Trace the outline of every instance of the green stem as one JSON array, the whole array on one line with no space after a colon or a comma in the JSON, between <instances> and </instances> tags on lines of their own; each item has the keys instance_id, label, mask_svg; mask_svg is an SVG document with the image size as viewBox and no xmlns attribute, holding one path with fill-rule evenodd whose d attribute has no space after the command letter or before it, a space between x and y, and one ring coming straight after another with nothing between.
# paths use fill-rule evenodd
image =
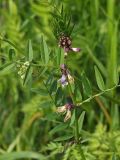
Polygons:
<instances>
[{"instance_id":1,"label":"green stem","mask_svg":"<svg viewBox=\"0 0 120 160\"><path fill-rule=\"evenodd\" d=\"M89 102L96 97L100 96L107 92L111 91L118 87L120 87L120 85L117 85L113 87L105 90L99 93L92 96L93 97L88 98L85 100L81 102L76 104L78 106L80 106L84 104L85 103Z\"/></svg>"},{"instance_id":2,"label":"green stem","mask_svg":"<svg viewBox=\"0 0 120 160\"><path fill-rule=\"evenodd\" d=\"M69 92L72 99L73 103L75 106L75 139L78 144L79 140L79 136L78 125L78 118L77 111L76 102L72 92L71 84L70 83L68 78L67 76L68 86ZM67 64L67 61L64 62Z\"/></svg>"},{"instance_id":3,"label":"green stem","mask_svg":"<svg viewBox=\"0 0 120 160\"><path fill-rule=\"evenodd\" d=\"M79 140L79 136L78 123L78 118L77 111L77 107L75 107L75 139L78 144ZM70 95L75 106L76 106L75 103L76 105L75 99L72 93L71 85L70 84L68 79L68 82L69 86L68 84ZM82 158L82 160L86 160L84 153L80 144L79 149L80 147L80 151Z\"/></svg>"},{"instance_id":4,"label":"green stem","mask_svg":"<svg viewBox=\"0 0 120 160\"><path fill-rule=\"evenodd\" d=\"M76 142L80 141L79 140L79 136L78 127L78 118L77 111L77 107L75 107L75 130L76 128L75 132Z\"/></svg>"},{"instance_id":5,"label":"green stem","mask_svg":"<svg viewBox=\"0 0 120 160\"><path fill-rule=\"evenodd\" d=\"M79 143L80 152L81 154L82 160L86 160L85 156L80 143L79 139L79 135L78 122L78 117L77 110L76 101L73 95L72 89L68 78L67 76L68 86L69 92L72 99L73 103L75 106L75 139L77 143ZM67 65L67 60L66 63Z\"/></svg>"},{"instance_id":6,"label":"green stem","mask_svg":"<svg viewBox=\"0 0 120 160\"><path fill-rule=\"evenodd\" d=\"M79 137L78 126L78 120L77 111L77 107L75 107L75 138L77 143L79 141ZM72 92L71 86L69 82L69 79L68 82L68 86L70 94L71 97L74 105L76 105L75 99Z\"/></svg>"},{"instance_id":7,"label":"green stem","mask_svg":"<svg viewBox=\"0 0 120 160\"><path fill-rule=\"evenodd\" d=\"M108 87L112 87L115 83L117 78L117 71L116 73L117 69L117 40L118 36L117 38L118 32L118 26L115 20L114 10L115 8L115 0L108 0L107 3L107 13L109 18L108 20L107 31L108 29L107 44L107 68L108 72L107 77L107 85ZM111 92L111 95L114 95L114 92Z\"/></svg>"}]
</instances>

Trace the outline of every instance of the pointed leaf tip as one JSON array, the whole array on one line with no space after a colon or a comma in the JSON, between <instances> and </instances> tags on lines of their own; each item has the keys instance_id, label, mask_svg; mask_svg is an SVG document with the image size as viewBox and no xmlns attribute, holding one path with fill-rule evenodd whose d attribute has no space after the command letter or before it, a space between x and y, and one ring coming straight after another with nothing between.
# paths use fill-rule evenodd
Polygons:
<instances>
[{"instance_id":1,"label":"pointed leaf tip","mask_svg":"<svg viewBox=\"0 0 120 160\"><path fill-rule=\"evenodd\" d=\"M100 90L104 91L105 89L105 84L102 76L100 72L96 66L94 67L95 71L95 75L97 83L97 84Z\"/></svg>"},{"instance_id":2,"label":"pointed leaf tip","mask_svg":"<svg viewBox=\"0 0 120 160\"><path fill-rule=\"evenodd\" d=\"M28 58L30 62L33 60L33 51L32 44L31 40L29 40L28 45Z\"/></svg>"}]
</instances>

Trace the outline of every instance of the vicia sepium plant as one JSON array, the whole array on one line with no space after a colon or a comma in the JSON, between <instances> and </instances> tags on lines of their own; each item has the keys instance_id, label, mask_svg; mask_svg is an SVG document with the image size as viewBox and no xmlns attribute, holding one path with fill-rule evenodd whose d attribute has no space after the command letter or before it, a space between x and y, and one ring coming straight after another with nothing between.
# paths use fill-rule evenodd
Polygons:
<instances>
[{"instance_id":1,"label":"vicia sepium plant","mask_svg":"<svg viewBox=\"0 0 120 160\"><path fill-rule=\"evenodd\" d=\"M68 91L67 93L70 95L66 95L65 96L66 99L69 96L71 96L68 98L70 98L72 103L67 102L62 106L57 108L57 112L60 113L66 113L64 120L64 123L72 117L72 110L74 110L75 129L75 137L76 143L79 143L79 135L78 120L78 116L76 102L72 88L71 84L72 85L74 86L74 78L75 77L71 76L70 71L67 66L66 61L67 63L67 57L69 52L79 52L80 50L80 48L73 48L72 45L72 40L70 36L73 30L73 28L74 24L71 29L71 17L64 14L63 8L62 6L61 12L56 12L56 14L57 15L53 16L53 31L56 38L58 42L58 47L62 48L64 53L65 61L64 59L64 64L61 64L60 66L61 74L62 74L61 78L57 81L60 82L62 87L66 87ZM80 149L83 160L85 159L85 157L82 148ZM73 121L72 123L74 123Z\"/></svg>"},{"instance_id":2,"label":"vicia sepium plant","mask_svg":"<svg viewBox=\"0 0 120 160\"><path fill-rule=\"evenodd\" d=\"M119 86L117 77L116 80L115 85L110 88L106 88L106 86L102 75L100 71L100 63L96 63L99 65L95 67L95 74L97 85L92 86L83 70L80 75L69 66L68 59L71 54L77 54L78 56L82 53L79 45L77 49L73 47L72 39L72 35L74 24L72 26L72 19L70 15L65 13L62 6L61 11L55 10L51 13L52 17L52 29L56 39L56 46L55 50L49 48L43 35L40 41L40 51L36 51L40 54L34 54L32 44L30 40L27 48L27 56L25 56L25 53L19 50L20 53L24 53L22 57L17 57L11 49L9 51L9 56L5 57L5 61L1 67L0 70L1 75L6 73L11 69L17 72L21 79L24 85L27 84L34 93L39 93L51 109L53 107L52 113L53 111L57 117L52 116L55 122L55 127L51 129L50 133L53 134L58 133L54 136L61 136L53 140L57 142L65 141L63 142L69 141L71 145L79 145L80 149L80 153L83 160L85 160L86 155L83 151L81 143L82 137L81 139L81 134L85 113L83 105L100 96L104 95L110 97L105 93L109 92ZM108 123L111 123L109 114L106 108L102 108L104 114L106 118ZM0 36L0 40L10 44L14 48L18 51L18 47L16 46L6 39ZM36 81L39 81L40 85L40 88L35 87L31 84L35 84ZM61 131L63 131L65 135L61 135ZM71 60L71 64L74 57L72 57L69 61ZM46 104L42 103L43 107Z\"/></svg>"}]
</instances>

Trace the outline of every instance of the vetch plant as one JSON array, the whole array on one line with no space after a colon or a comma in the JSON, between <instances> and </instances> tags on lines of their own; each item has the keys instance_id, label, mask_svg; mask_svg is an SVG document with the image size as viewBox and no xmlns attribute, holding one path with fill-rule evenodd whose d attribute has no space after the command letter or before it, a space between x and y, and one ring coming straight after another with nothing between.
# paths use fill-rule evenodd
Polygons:
<instances>
[{"instance_id":1,"label":"vetch plant","mask_svg":"<svg viewBox=\"0 0 120 160\"><path fill-rule=\"evenodd\" d=\"M89 104L98 103L100 107L101 112L103 112L102 119L104 114L105 119L108 124L108 128L112 127L111 126L112 120L108 107L105 107L100 98L104 101L107 99L104 105L108 104L114 105L107 100L109 99L116 103L120 103L115 97L112 97L113 93L111 94L116 88L120 86L118 83L119 80L117 71L115 72L114 83L112 78L112 85L105 75L106 71L103 66L99 61L95 59L88 47L83 49L77 48L82 46L73 47L74 37L72 40L72 34L74 30L74 26L72 19L72 15L65 13L63 7L59 10L55 9L51 14L52 16L51 25L53 33L56 39L56 45L55 49L49 47L47 42L45 36L41 36L40 41L40 51L38 50L34 52L32 42L29 40L27 48L27 55L24 53L21 57L17 57L13 49L9 51L9 56L5 58L5 62L0 68L0 74L2 75L6 74L11 70L15 71L21 78L23 85L27 85L33 94L38 93L42 98L37 102L36 98L33 103L40 103L41 108L37 108L32 106L30 110L25 118L30 116L33 112L35 115L30 119L29 124L30 124L39 117L42 116L36 112L42 110L43 114L42 120L46 122L46 120L50 121L53 123L50 127L50 132L47 136L47 140L45 140L45 144L48 139L49 135L54 135L54 138L50 141L52 141L46 148L47 151L51 151L51 157L56 154L61 153L61 154L65 153L64 158L66 160L77 155L79 159L86 160L95 159L96 151L94 154L90 153L90 156L87 151L94 149L93 143L95 143L95 137L92 137L92 143L90 143L91 135L84 131L84 118L89 125L92 116L94 108L90 109ZM72 66L72 61L74 61L76 57L80 57L84 49L93 58L95 62L95 66L90 65L93 70L94 68L94 73L90 82L88 76L86 76L88 72L81 70L79 72L74 68ZM0 40L10 44L16 51L18 47L14 46L14 44L2 37ZM23 107L23 111L26 115L28 107ZM47 106L52 116L46 114ZM96 121L100 121L96 113L94 116ZM96 136L98 138L99 146L100 146L98 130ZM86 147L86 142L93 148ZM39 81L39 86L35 85ZM87 121L87 116L91 118ZM114 153L118 151L114 149ZM110 152L110 156L114 154ZM112 139L114 139L111 132ZM107 140L111 142L111 139ZM103 137L108 138L105 136L101 136ZM107 84L109 81L109 85ZM116 114L119 112L115 112ZM44 148L43 151L45 153Z\"/></svg>"},{"instance_id":2,"label":"vetch plant","mask_svg":"<svg viewBox=\"0 0 120 160\"><path fill-rule=\"evenodd\" d=\"M72 89L71 84L73 83L74 86L74 78L70 75L70 71L68 70L67 65L66 63L65 63L60 66L60 67L62 75L61 79L59 80L61 83L63 87L68 86L68 88L71 101L72 99L73 104L68 103L61 107L59 107L57 108L57 112L62 113L66 112L66 117L65 115L64 122L65 122L71 118L71 109L75 110L75 138L77 143L79 143L79 135L78 122L78 118L76 104ZM54 16L54 23L52 24L55 24L54 29L56 30L57 27L60 28L61 32L60 33L59 29L55 32L53 33L57 34L56 36L59 42L59 47L63 48L64 50L64 56L67 58L66 56L69 54L67 53L71 51L75 52L79 52L80 50L80 48L72 48L72 41L70 37L71 32L72 32L70 28L70 21L71 19L69 18L68 17L69 21L68 23L64 21L65 19L66 21L67 17L63 17L67 15L66 14L64 15L63 11L63 7L60 14L61 15L56 14L56 19ZM85 159L85 157L82 148L80 149L82 158ZM65 30L62 30L61 22L62 20L62 24L64 25ZM61 21L59 22L59 19L58 21L57 16L60 16ZM67 60L66 58L65 62L67 62ZM68 96L67 94L66 97Z\"/></svg>"}]
</instances>

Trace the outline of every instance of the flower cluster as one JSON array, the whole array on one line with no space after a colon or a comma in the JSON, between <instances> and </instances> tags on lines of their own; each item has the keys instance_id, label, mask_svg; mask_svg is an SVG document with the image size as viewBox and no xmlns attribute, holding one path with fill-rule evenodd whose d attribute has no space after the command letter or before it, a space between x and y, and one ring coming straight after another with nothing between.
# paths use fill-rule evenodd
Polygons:
<instances>
[{"instance_id":1,"label":"flower cluster","mask_svg":"<svg viewBox=\"0 0 120 160\"><path fill-rule=\"evenodd\" d=\"M57 113L60 113L65 114L66 112L66 115L64 119L64 123L65 122L71 118L71 110L73 109L74 105L72 103L68 103L63 106L57 108Z\"/></svg>"},{"instance_id":2,"label":"flower cluster","mask_svg":"<svg viewBox=\"0 0 120 160\"><path fill-rule=\"evenodd\" d=\"M20 65L16 66L19 67L18 75L19 74L22 80L23 78L24 80L26 72L30 64L29 61L26 61L22 66Z\"/></svg>"},{"instance_id":3,"label":"flower cluster","mask_svg":"<svg viewBox=\"0 0 120 160\"><path fill-rule=\"evenodd\" d=\"M80 50L80 48L72 48L71 44L72 46L72 43L71 38L67 36L65 36L62 34L59 39L59 47L63 48L65 53L64 54L66 57L68 53L68 52L72 51L75 52L79 52Z\"/></svg>"},{"instance_id":4,"label":"flower cluster","mask_svg":"<svg viewBox=\"0 0 120 160\"><path fill-rule=\"evenodd\" d=\"M66 36L63 34L62 33L59 39L59 47L63 48L64 50L64 55L67 56L68 52L72 51L75 52L79 52L80 50L80 48L72 48L72 41L70 37ZM62 76L61 77L58 81L60 84L61 82L62 87L64 87L70 84L74 83L74 78L71 76L70 72L65 64L62 64L60 67ZM66 112L66 115L64 119L64 123L65 122L71 118L71 111L74 107L74 106L73 102L70 102L68 103L63 106L57 108L57 113L60 113L65 114ZM70 98L71 100L71 97Z\"/></svg>"},{"instance_id":5,"label":"flower cluster","mask_svg":"<svg viewBox=\"0 0 120 160\"><path fill-rule=\"evenodd\" d=\"M69 84L69 83L73 83L74 82L74 78L70 75L70 71L68 70L66 65L64 64L63 63L60 67L62 75L60 79L58 81L61 83L62 87L63 87Z\"/></svg>"}]
</instances>

